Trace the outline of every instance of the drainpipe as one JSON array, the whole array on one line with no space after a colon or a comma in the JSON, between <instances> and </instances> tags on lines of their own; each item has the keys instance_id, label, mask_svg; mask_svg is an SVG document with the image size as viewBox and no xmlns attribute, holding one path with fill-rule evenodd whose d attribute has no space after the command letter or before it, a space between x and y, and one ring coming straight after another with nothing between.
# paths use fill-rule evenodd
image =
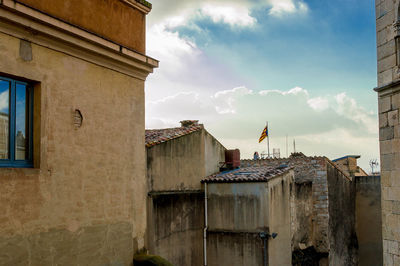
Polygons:
<instances>
[{"instance_id":1,"label":"drainpipe","mask_svg":"<svg viewBox=\"0 0 400 266\"><path fill-rule=\"evenodd\" d=\"M207 237L208 221L208 217L207 212L208 214L207 207L207 183L203 183L205 184L204 197L204 203L205 221L205 225L203 235L203 243L204 261L204 266L207 266Z\"/></svg>"},{"instance_id":2,"label":"drainpipe","mask_svg":"<svg viewBox=\"0 0 400 266\"><path fill-rule=\"evenodd\" d=\"M268 233L264 232L262 232L259 234L261 239L263 240L264 248L263 258L264 266L267 266L268 265L267 260L267 245Z\"/></svg>"}]
</instances>

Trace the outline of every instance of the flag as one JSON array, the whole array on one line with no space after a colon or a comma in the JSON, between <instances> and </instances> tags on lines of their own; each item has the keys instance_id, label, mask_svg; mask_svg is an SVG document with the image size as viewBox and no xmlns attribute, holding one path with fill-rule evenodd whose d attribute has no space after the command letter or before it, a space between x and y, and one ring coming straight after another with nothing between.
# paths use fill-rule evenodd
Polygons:
<instances>
[{"instance_id":1,"label":"flag","mask_svg":"<svg viewBox=\"0 0 400 266\"><path fill-rule=\"evenodd\" d=\"M268 138L268 126L266 126L263 131L259 139L259 143L261 143L267 136Z\"/></svg>"}]
</instances>

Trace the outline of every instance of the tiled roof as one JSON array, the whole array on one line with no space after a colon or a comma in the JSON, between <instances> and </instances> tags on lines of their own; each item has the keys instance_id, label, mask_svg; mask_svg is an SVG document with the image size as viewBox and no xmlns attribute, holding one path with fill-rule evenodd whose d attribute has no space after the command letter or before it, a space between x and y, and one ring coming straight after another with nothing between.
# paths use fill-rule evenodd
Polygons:
<instances>
[{"instance_id":1,"label":"tiled roof","mask_svg":"<svg viewBox=\"0 0 400 266\"><path fill-rule=\"evenodd\" d=\"M290 167L274 168L269 167L265 166L253 166L249 167L246 167L224 172L215 174L210 176L202 180L202 183L226 183L247 182L265 182L277 176L281 175L285 173L291 169Z\"/></svg>"},{"instance_id":2,"label":"tiled roof","mask_svg":"<svg viewBox=\"0 0 400 266\"><path fill-rule=\"evenodd\" d=\"M157 129L145 130L145 141L146 147L151 147L168 141L174 139L184 136L202 129L204 125L192 125L194 126L183 127L171 128L161 129Z\"/></svg>"},{"instance_id":3,"label":"tiled roof","mask_svg":"<svg viewBox=\"0 0 400 266\"><path fill-rule=\"evenodd\" d=\"M342 157L332 160L332 162L336 162L340 160L342 160L348 158L353 158L358 159L362 156L358 155L349 155Z\"/></svg>"}]
</instances>

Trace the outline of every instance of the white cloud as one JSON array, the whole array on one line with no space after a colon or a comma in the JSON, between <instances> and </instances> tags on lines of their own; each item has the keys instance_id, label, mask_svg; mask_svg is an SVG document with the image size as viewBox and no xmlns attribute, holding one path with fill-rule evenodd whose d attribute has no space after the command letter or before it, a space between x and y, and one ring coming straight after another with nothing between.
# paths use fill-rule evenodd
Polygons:
<instances>
[{"instance_id":1,"label":"white cloud","mask_svg":"<svg viewBox=\"0 0 400 266\"><path fill-rule=\"evenodd\" d=\"M289 135L291 139L296 138L298 149L309 155L326 155L332 159L347 154L362 154L367 163L369 159L378 157L377 134L377 119L375 115L358 104L355 99L348 97L344 92L333 96L325 95L311 98L307 90L299 87L284 91L276 90L265 90L261 92L257 92L243 86L227 90L222 90L212 94L202 94L194 92L183 92L155 101L148 102L146 108L146 126L149 128L178 126L180 120L191 119L200 120L213 135L229 148L240 148L243 157L249 157L256 151L265 151L265 143L258 144L257 140L266 120L270 122L271 148L281 148L281 154L285 155L285 134Z\"/></svg>"},{"instance_id":2,"label":"white cloud","mask_svg":"<svg viewBox=\"0 0 400 266\"><path fill-rule=\"evenodd\" d=\"M301 1L293 0L269 0L271 7L269 14L275 16L281 16L285 14L301 13L305 13L308 12L308 8L307 4Z\"/></svg>"},{"instance_id":3,"label":"white cloud","mask_svg":"<svg viewBox=\"0 0 400 266\"><path fill-rule=\"evenodd\" d=\"M328 99L321 97L315 97L317 98L312 98L307 101L308 105L312 108L317 111L323 111L329 108L329 103Z\"/></svg>"},{"instance_id":4,"label":"white cloud","mask_svg":"<svg viewBox=\"0 0 400 266\"><path fill-rule=\"evenodd\" d=\"M308 96L309 95L307 90L304 89L299 87L295 87L287 91L273 90L263 90L258 93L261 95L266 95L270 93L277 93L283 95L288 95L292 94L295 95L302 94L306 96Z\"/></svg>"},{"instance_id":5,"label":"white cloud","mask_svg":"<svg viewBox=\"0 0 400 266\"><path fill-rule=\"evenodd\" d=\"M256 19L250 16L250 11L247 7L239 5L217 5L205 4L201 9L201 14L205 15L210 17L214 23L223 23L228 24L231 26L239 26L241 27L252 26L256 23Z\"/></svg>"},{"instance_id":6,"label":"white cloud","mask_svg":"<svg viewBox=\"0 0 400 266\"><path fill-rule=\"evenodd\" d=\"M0 111L5 112L8 110L9 100L9 95L8 90L3 92L0 95Z\"/></svg>"}]
</instances>

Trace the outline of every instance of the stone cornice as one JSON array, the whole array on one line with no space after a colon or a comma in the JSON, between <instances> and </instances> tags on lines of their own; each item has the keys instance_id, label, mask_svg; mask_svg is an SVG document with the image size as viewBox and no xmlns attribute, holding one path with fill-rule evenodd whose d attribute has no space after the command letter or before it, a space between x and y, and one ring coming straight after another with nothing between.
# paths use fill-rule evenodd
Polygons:
<instances>
[{"instance_id":1,"label":"stone cornice","mask_svg":"<svg viewBox=\"0 0 400 266\"><path fill-rule=\"evenodd\" d=\"M158 61L154 59L100 37L96 35L62 21L10 0L0 0L0 32L22 39L29 41L35 44L68 54L107 68L135 77L144 81L148 74L152 72L154 68L158 67Z\"/></svg>"},{"instance_id":2,"label":"stone cornice","mask_svg":"<svg viewBox=\"0 0 400 266\"><path fill-rule=\"evenodd\" d=\"M390 83L386 84L385 84L381 86L374 88L374 92L375 91L379 93L379 97L382 97L393 94L400 91L400 80L396 80Z\"/></svg>"}]
</instances>

